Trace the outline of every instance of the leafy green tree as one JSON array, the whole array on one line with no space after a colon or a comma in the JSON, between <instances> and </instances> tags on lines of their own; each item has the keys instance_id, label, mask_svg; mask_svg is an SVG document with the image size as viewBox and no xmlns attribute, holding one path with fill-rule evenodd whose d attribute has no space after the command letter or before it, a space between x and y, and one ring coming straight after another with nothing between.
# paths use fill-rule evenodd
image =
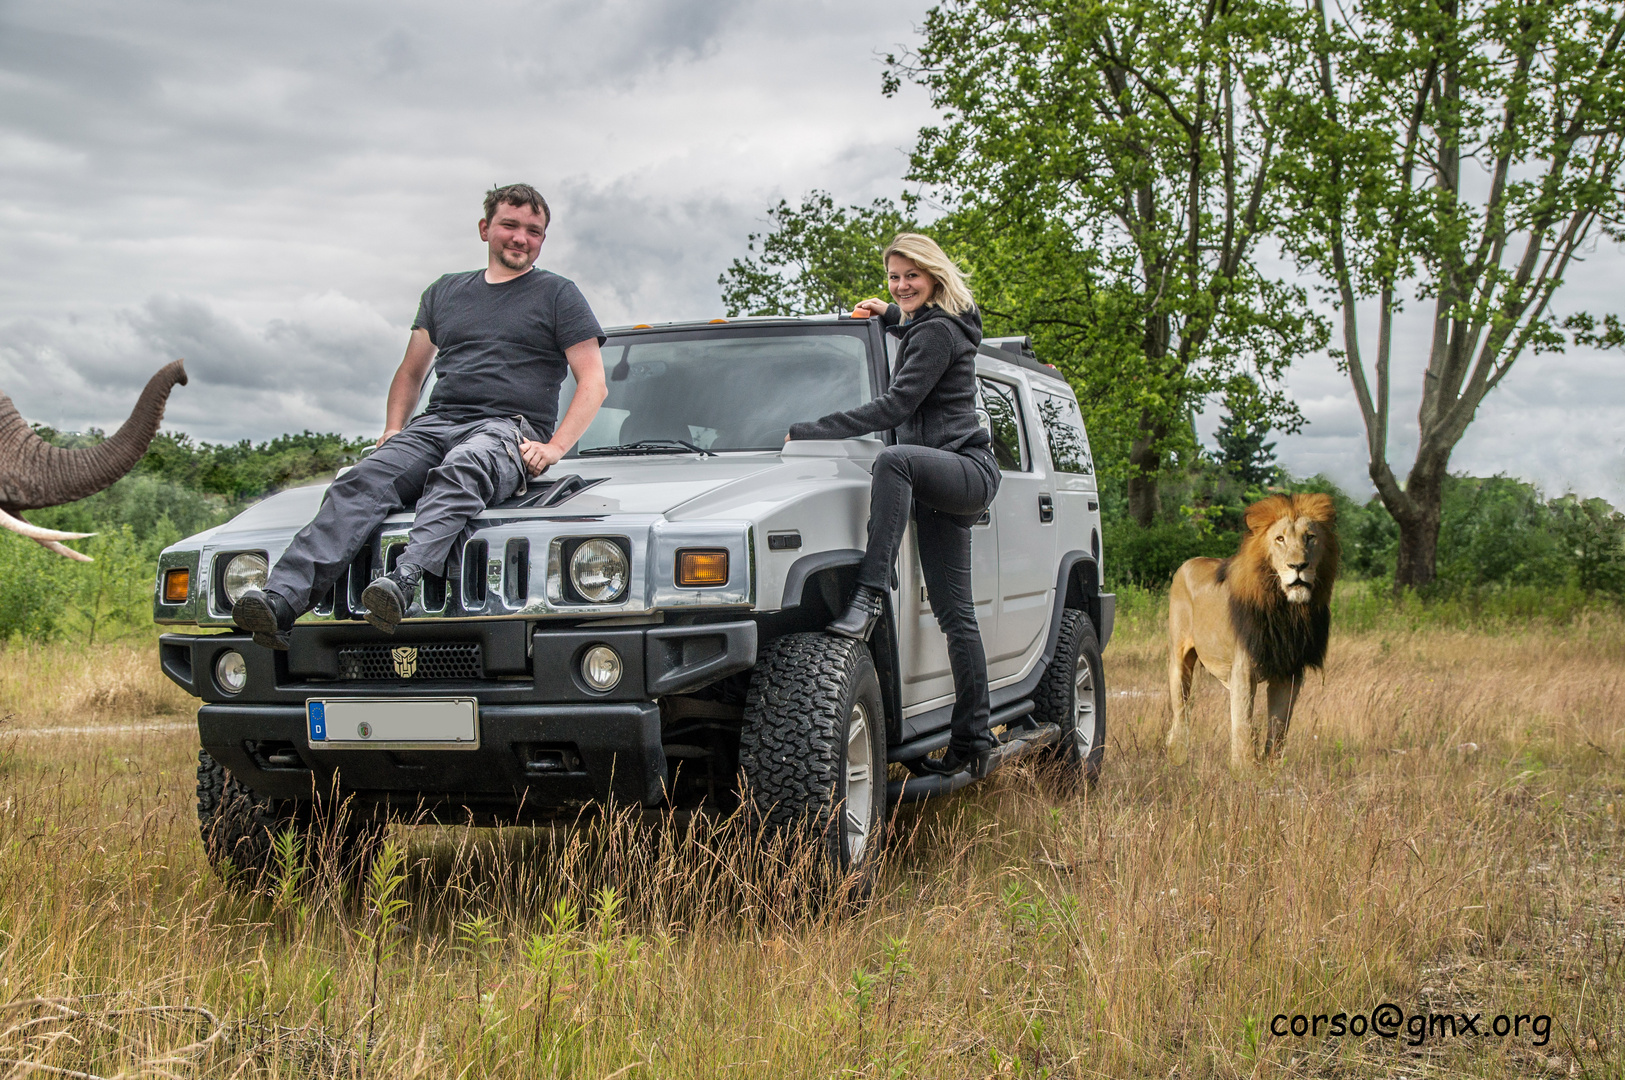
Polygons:
<instances>
[{"instance_id":1,"label":"leafy green tree","mask_svg":"<svg viewBox=\"0 0 1625 1080\"><path fill-rule=\"evenodd\" d=\"M39 641L48 640L59 633L66 614L63 600L75 582L74 573L83 564L73 563L31 541L9 532L0 536L0 644L13 637Z\"/></svg>"},{"instance_id":2,"label":"leafy green tree","mask_svg":"<svg viewBox=\"0 0 1625 1080\"><path fill-rule=\"evenodd\" d=\"M771 229L748 236L750 256L735 262L717 279L728 315L801 315L848 311L865 298L886 295L886 282L881 253L897 233L918 228L891 200L877 199L868 207L837 207L830 193L815 190L806 195L798 208L783 200L768 212Z\"/></svg>"},{"instance_id":3,"label":"leafy green tree","mask_svg":"<svg viewBox=\"0 0 1625 1080\"><path fill-rule=\"evenodd\" d=\"M1237 376L1227 390L1225 398L1225 414L1215 434L1221 465L1251 489L1262 489L1278 481L1282 471L1276 463L1275 443L1265 441L1271 429L1266 406L1261 397L1256 382L1245 376Z\"/></svg>"},{"instance_id":4,"label":"leafy green tree","mask_svg":"<svg viewBox=\"0 0 1625 1080\"><path fill-rule=\"evenodd\" d=\"M988 335L1029 335L1038 358L1057 367L1070 382L1080 402L1101 481L1115 493L1129 480L1129 453L1139 435L1140 404L1154 381L1137 338L1123 331L1138 322L1140 298L1131 286L1108 278L1096 251L1079 248L1071 231L1056 221L1031 223L1021 228L1008 228L976 207L965 207L932 223L927 230L967 270ZM1170 456L1194 459L1196 447L1187 422L1170 432L1166 445Z\"/></svg>"},{"instance_id":5,"label":"leafy green tree","mask_svg":"<svg viewBox=\"0 0 1625 1080\"><path fill-rule=\"evenodd\" d=\"M1601 499L1567 495L1548 504L1564 556L1573 565L1577 584L1588 592L1625 593L1625 516Z\"/></svg>"},{"instance_id":6,"label":"leafy green tree","mask_svg":"<svg viewBox=\"0 0 1625 1080\"><path fill-rule=\"evenodd\" d=\"M1323 0L1314 0L1306 34L1280 41L1280 65L1294 77L1288 92L1263 96L1262 108L1279 128L1282 150L1274 170L1294 209L1282 232L1292 253L1327 280L1342 321L1342 347L1333 353L1350 377L1367 432L1370 476L1399 529L1395 589L1428 584L1439 574L1441 516L1450 455L1484 400L1525 353L1562 350L1567 329L1582 344L1621 344L1619 320L1580 313L1560 323L1551 305L1566 276L1599 234L1625 240L1625 188L1619 177L1625 131L1625 73L1620 67L1622 8L1593 0L1419 0L1359 0L1328 15ZM1431 302L1432 341L1425 357L1416 455L1403 484L1389 462L1394 321L1412 287L1420 301Z\"/></svg>"},{"instance_id":7,"label":"leafy green tree","mask_svg":"<svg viewBox=\"0 0 1625 1080\"><path fill-rule=\"evenodd\" d=\"M1505 475L1486 478L1453 476L1443 485L1442 516L1445 526L1441 533L1438 556L1439 580L1456 589L1513 581L1523 584L1546 586L1562 585L1570 577L1571 561L1566 558L1550 512L1534 485Z\"/></svg>"},{"instance_id":8,"label":"leafy green tree","mask_svg":"<svg viewBox=\"0 0 1625 1080\"><path fill-rule=\"evenodd\" d=\"M975 217L1002 236L1006 252L1058 250L1075 275L1033 298L1039 306L1078 311L1107 368L1096 374L1087 353L1064 364L1088 385L1109 376L1112 398L1097 407L1119 411L1114 427L1129 429L1128 504L1133 520L1147 526L1158 511L1157 480L1170 452L1189 441L1190 412L1241 370L1272 387L1293 358L1323 346L1327 330L1308 308L1304 290L1261 273L1256 256L1279 214L1270 178L1278 143L1270 116L1254 104L1276 91L1285 77L1273 41L1289 31L1296 10L1276 0L1227 0L1219 3L1143 0L948 0L929 12L918 51L889 61L888 93L907 79L926 87L944 122L921 130L908 178L924 184L962 220ZM1295 406L1278 390L1265 394L1274 427L1290 432L1302 423Z\"/></svg>"}]
</instances>

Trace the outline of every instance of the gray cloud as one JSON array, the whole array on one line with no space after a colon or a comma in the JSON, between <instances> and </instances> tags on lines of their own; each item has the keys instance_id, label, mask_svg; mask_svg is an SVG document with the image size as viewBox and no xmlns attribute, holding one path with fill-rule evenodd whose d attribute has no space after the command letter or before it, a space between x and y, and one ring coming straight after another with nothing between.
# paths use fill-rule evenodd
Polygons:
<instances>
[{"instance_id":1,"label":"gray cloud","mask_svg":"<svg viewBox=\"0 0 1625 1080\"><path fill-rule=\"evenodd\" d=\"M167 421L207 439L261 438L304 427L373 432L421 289L437 275L484 261L473 227L485 187L524 178L548 190L559 215L542 263L579 281L608 323L717 313L716 279L776 198L821 185L855 200L896 188L903 146L926 116L919 100L880 100L874 45L907 35L916 5L833 0L788 6L730 0L624 0L463 5L365 0L244 7L161 0L139 6L68 0L56 5L0 5L0 191L0 385L29 417L68 427L117 424L150 371L177 355L186 357L193 382L173 397ZM860 21L881 31L875 41L850 29Z\"/></svg>"},{"instance_id":2,"label":"gray cloud","mask_svg":"<svg viewBox=\"0 0 1625 1080\"><path fill-rule=\"evenodd\" d=\"M489 184L525 178L547 190L558 214L541 262L578 281L607 323L720 314L717 279L776 200L820 187L854 203L898 193L915 130L934 119L917 89L882 99L877 54L914 39L925 0L632 0L444 3L427 0L295 0L273 5L58 0L50 4L0 4L0 386L27 416L69 428L118 424L151 371L184 355L193 380L172 397L167 422L206 439L235 441L305 428L374 433L421 289L440 274L484 261L474 230L480 195ZM1555 491L1568 486L1625 499L1625 390L1612 357L1529 357L1487 403L1453 461L1457 468L1527 475ZM1363 432L1345 379L1325 357L1304 358L1288 378L1310 421L1303 434L1278 439L1283 460L1297 472L1326 471L1355 491L1367 490ZM1611 310L1625 260L1605 243L1567 286L1566 309ZM1409 464L1418 373L1396 374L1395 462ZM1420 355L1425 327L1413 318L1402 331L1402 355Z\"/></svg>"}]
</instances>

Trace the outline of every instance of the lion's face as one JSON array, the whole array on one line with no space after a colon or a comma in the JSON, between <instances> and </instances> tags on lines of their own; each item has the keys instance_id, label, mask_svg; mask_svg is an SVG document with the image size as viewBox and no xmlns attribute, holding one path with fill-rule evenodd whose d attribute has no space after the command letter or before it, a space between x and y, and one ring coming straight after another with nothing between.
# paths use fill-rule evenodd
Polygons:
<instances>
[{"instance_id":1,"label":"lion's face","mask_svg":"<svg viewBox=\"0 0 1625 1080\"><path fill-rule=\"evenodd\" d=\"M1266 529L1264 540L1268 557L1288 601L1295 604L1307 603L1311 598L1320 559L1327 546L1328 528L1325 524L1308 516L1283 516Z\"/></svg>"}]
</instances>

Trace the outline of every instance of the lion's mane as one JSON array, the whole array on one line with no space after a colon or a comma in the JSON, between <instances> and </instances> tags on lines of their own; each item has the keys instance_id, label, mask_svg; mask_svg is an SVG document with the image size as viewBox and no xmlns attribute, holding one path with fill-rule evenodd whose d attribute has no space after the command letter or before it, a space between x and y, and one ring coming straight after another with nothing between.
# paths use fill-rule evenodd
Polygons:
<instances>
[{"instance_id":1,"label":"lion's mane","mask_svg":"<svg viewBox=\"0 0 1625 1080\"><path fill-rule=\"evenodd\" d=\"M1340 547L1336 533L1336 508L1330 497L1320 493L1269 496L1249 507L1244 518L1248 531L1234 556L1220 563L1215 580L1228 586L1231 621L1236 634L1261 678L1272 681L1299 678L1306 668L1321 668L1326 654L1330 623L1330 601L1340 561ZM1307 517L1327 527L1308 603L1289 603L1270 558L1266 531L1281 518Z\"/></svg>"}]
</instances>

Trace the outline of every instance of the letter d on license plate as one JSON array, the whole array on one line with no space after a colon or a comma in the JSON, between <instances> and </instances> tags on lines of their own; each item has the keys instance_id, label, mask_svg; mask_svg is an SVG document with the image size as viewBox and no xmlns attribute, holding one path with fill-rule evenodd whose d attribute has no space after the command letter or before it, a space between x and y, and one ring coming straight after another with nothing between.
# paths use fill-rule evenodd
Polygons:
<instances>
[{"instance_id":1,"label":"letter d on license plate","mask_svg":"<svg viewBox=\"0 0 1625 1080\"><path fill-rule=\"evenodd\" d=\"M307 728L310 747L317 749L400 748L477 749L479 745L478 704L475 698L447 698L329 699L307 700Z\"/></svg>"}]
</instances>

